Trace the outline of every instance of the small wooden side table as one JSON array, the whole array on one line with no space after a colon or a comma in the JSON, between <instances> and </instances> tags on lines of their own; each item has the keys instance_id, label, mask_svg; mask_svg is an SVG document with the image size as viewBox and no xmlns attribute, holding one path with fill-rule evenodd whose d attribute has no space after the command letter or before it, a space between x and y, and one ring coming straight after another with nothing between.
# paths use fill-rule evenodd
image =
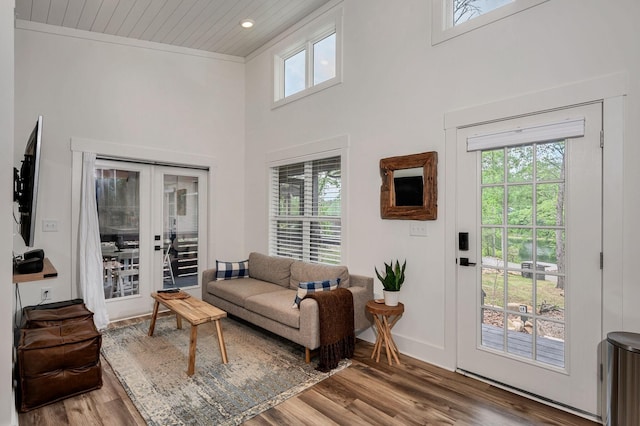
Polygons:
<instances>
[{"instance_id":1,"label":"small wooden side table","mask_svg":"<svg viewBox=\"0 0 640 426\"><path fill-rule=\"evenodd\" d=\"M399 351L392 337L391 330L396 323L401 318L404 311L404 306L401 302L396 306L388 306L383 303L378 303L371 299L366 306L367 311L373 315L375 323L377 335L371 358L375 358L376 362L379 362L381 350L384 344L388 361L391 366L394 359L397 364L400 364L398 356Z\"/></svg>"}]
</instances>

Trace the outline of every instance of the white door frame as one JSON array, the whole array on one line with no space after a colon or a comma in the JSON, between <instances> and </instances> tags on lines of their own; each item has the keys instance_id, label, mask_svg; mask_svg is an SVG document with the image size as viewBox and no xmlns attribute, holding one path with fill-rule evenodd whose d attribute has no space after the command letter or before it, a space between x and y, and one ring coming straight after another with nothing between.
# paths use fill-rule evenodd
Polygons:
<instances>
[{"instance_id":1,"label":"white door frame","mask_svg":"<svg viewBox=\"0 0 640 426\"><path fill-rule=\"evenodd\" d=\"M445 171L444 181L445 231L445 278L446 282L445 345L442 365L455 369L457 364L456 303L457 286L456 281L457 272L456 257L457 253L456 222L456 164L457 128L539 113L599 101L603 101L603 121L604 137L603 160L603 237L604 268L603 273L603 316L602 338L603 342L608 332L622 329L623 320L622 316L623 302L622 298L623 218L623 185L624 98L627 92L627 73L617 73L588 80L469 108L449 112L444 115L445 145ZM602 389L601 407L605 407L606 389ZM606 366L606 352L604 344L600 356ZM605 415L604 410L600 409L601 416Z\"/></svg>"},{"instance_id":2,"label":"white door frame","mask_svg":"<svg viewBox=\"0 0 640 426\"><path fill-rule=\"evenodd\" d=\"M207 265L214 248L213 227L211 221L214 197L213 190L217 162L215 158L204 155L195 155L183 152L163 150L142 146L72 137L70 141L70 149L72 153L71 212L71 298L79 298L79 266L77 257L78 247L78 229L80 209L80 195L82 171L82 152L92 152L99 156L128 161L138 161L170 165L205 168L209 170L207 185L207 211L211 213L207 214L206 257L202 259L203 265Z\"/></svg>"}]
</instances>

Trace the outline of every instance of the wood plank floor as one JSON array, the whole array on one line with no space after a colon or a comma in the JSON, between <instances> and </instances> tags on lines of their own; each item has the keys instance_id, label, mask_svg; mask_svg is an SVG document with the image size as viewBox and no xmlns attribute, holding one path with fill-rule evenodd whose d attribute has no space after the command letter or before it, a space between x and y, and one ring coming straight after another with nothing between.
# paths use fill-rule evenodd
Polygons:
<instances>
[{"instance_id":1,"label":"wood plank floor","mask_svg":"<svg viewBox=\"0 0 640 426\"><path fill-rule=\"evenodd\" d=\"M372 345L359 340L351 366L296 396L246 422L248 426L271 425L450 425L597 425L595 423L518 396L465 376L401 355L401 365L390 367L384 358L378 364L370 359ZM19 425L52 425L144 425L145 423L126 394L107 362L103 360L103 388L19 415Z\"/></svg>"}]
</instances>

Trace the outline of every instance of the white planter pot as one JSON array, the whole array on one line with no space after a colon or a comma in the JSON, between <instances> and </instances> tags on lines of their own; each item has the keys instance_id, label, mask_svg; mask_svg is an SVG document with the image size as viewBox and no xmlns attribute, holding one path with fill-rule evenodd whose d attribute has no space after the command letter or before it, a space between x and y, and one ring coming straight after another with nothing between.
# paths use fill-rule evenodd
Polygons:
<instances>
[{"instance_id":1,"label":"white planter pot","mask_svg":"<svg viewBox=\"0 0 640 426\"><path fill-rule=\"evenodd\" d=\"M391 291L383 290L385 305L390 306L397 306L399 301L399 299L400 291Z\"/></svg>"}]
</instances>

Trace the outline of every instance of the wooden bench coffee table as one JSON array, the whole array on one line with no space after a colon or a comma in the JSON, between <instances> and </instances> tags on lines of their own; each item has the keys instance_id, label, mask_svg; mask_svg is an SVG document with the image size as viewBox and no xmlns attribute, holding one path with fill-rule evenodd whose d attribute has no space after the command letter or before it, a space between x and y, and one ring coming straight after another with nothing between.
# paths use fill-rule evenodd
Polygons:
<instances>
[{"instance_id":1,"label":"wooden bench coffee table","mask_svg":"<svg viewBox=\"0 0 640 426\"><path fill-rule=\"evenodd\" d=\"M159 305L162 304L172 312L176 314L177 328L182 329L182 317L191 324L191 330L189 352L188 366L187 375L192 376L195 370L195 361L197 337L197 326L201 324L213 321L215 323L220 350L223 363L228 363L226 348L224 342L220 320L228 315L226 312L199 299L187 295L181 292L180 296L176 293L152 293L151 296L155 301L154 308L149 330L147 335L152 336L154 331Z\"/></svg>"}]
</instances>

